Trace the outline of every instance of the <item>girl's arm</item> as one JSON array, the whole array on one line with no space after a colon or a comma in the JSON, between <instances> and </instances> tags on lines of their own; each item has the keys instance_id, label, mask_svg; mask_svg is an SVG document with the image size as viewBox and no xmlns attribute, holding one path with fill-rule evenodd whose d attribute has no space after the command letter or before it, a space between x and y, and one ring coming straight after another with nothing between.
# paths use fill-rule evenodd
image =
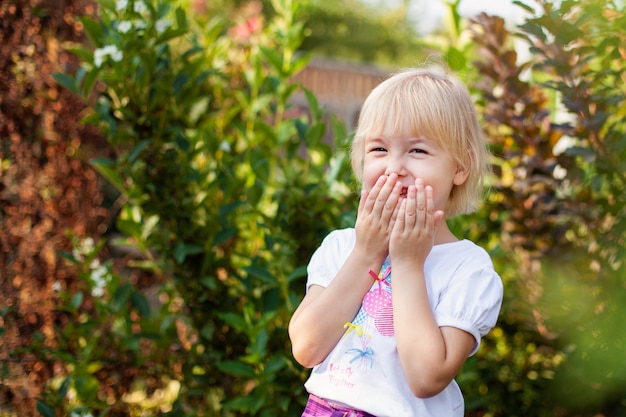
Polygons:
<instances>
[{"instance_id":1,"label":"girl's arm","mask_svg":"<svg viewBox=\"0 0 626 417\"><path fill-rule=\"evenodd\" d=\"M394 287L393 296L395 334L397 341L397 348L403 370L408 383L415 396L422 398L432 397L442 391L458 373L474 346L475 338L468 333L455 327L439 327L435 321L426 293L423 275L423 270L417 272L414 265L408 263L400 267L394 266L393 273Z\"/></svg>"},{"instance_id":2,"label":"girl's arm","mask_svg":"<svg viewBox=\"0 0 626 417\"><path fill-rule=\"evenodd\" d=\"M393 290L392 295L395 333L400 361L407 381L414 395L424 398L434 396L443 390L458 373L473 348L475 341L473 336L462 330L451 327L438 327L429 302L424 274L424 263L433 245L437 226L444 216L442 211L433 212L432 189L424 186L422 180L416 180L416 187L409 187L407 199L402 201L390 240L390 253L393 271Z\"/></svg>"},{"instance_id":3,"label":"girl's arm","mask_svg":"<svg viewBox=\"0 0 626 417\"><path fill-rule=\"evenodd\" d=\"M353 251L335 278L327 288L316 285L311 286L301 303L293 315L289 325L289 332L294 358L303 366L309 368L321 363L332 350L346 331L344 325L355 317L360 307L363 296L370 289L373 282L368 272L370 268L375 269L377 263L379 269L383 262L372 261L361 255L357 251Z\"/></svg>"},{"instance_id":4,"label":"girl's arm","mask_svg":"<svg viewBox=\"0 0 626 417\"><path fill-rule=\"evenodd\" d=\"M355 228L356 240L355 246L346 261L328 287L311 286L303 300L292 316L289 326L289 331L294 358L304 367L312 367L322 362L331 351L345 332L344 325L354 319L361 305L362 299L373 283L369 270L379 270L388 252L389 236L396 212L401 189L400 183L396 184L397 176L394 174L388 177L381 176L370 192L363 192L360 200Z\"/></svg>"}]
</instances>

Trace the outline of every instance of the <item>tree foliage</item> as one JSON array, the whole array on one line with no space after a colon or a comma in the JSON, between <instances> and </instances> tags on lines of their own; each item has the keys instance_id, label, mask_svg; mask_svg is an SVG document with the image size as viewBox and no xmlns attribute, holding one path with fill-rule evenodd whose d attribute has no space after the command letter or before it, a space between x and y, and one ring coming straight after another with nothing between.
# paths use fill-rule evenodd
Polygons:
<instances>
[{"instance_id":1,"label":"tree foliage","mask_svg":"<svg viewBox=\"0 0 626 417\"><path fill-rule=\"evenodd\" d=\"M416 35L412 24L406 17L406 11L404 7L391 8L380 5L372 6L356 0L338 2L330 0L316 0L309 2L307 7L302 9L301 18L306 26L306 35L301 46L302 50L312 50L317 54L362 62L389 65L414 65L422 60L426 52L422 42Z\"/></svg>"},{"instance_id":2,"label":"tree foliage","mask_svg":"<svg viewBox=\"0 0 626 417\"><path fill-rule=\"evenodd\" d=\"M55 362L49 361L43 350L54 348L58 342L53 330L56 324L65 323L66 315L56 310L55 295L52 286L56 282L69 292L74 290L75 269L58 255L58 250L69 250L71 242L65 234L68 229L81 236L101 235L106 229L110 218L102 182L95 171L85 160L95 155L94 149L107 153L108 147L95 127L80 124L81 113L85 106L81 99L55 82L49 74L76 66L77 58L63 49L62 42L84 42L84 37L76 27L78 23L70 11L82 16L89 13L88 4L79 0L68 6L66 16L61 8L52 8L38 2L2 1L0 7L0 416L12 410L22 417L34 413L36 400L42 386L55 375ZM31 355L26 351L29 346L41 346L40 356Z\"/></svg>"},{"instance_id":3,"label":"tree foliage","mask_svg":"<svg viewBox=\"0 0 626 417\"><path fill-rule=\"evenodd\" d=\"M474 63L480 75L474 87L480 95L485 126L497 157L493 190L482 214L489 221L480 223L480 229L498 241L503 256L496 257L507 283L507 295L500 328L493 335L493 345L484 351L484 357L505 364L493 372L479 360L480 378L489 389L487 396L493 415L589 415L600 412L609 415L625 415L626 375L622 360L626 351L624 333L618 330L624 312L625 281L624 258L626 227L624 223L626 187L623 174L626 168L624 103L626 99L622 26L626 17L623 6L609 1L577 2L566 1L557 6L545 1L539 1L534 13L520 28L518 35L528 43L533 54L529 62L520 63L502 19L481 15L474 21L474 39L480 46L480 59Z\"/></svg>"},{"instance_id":4,"label":"tree foliage","mask_svg":"<svg viewBox=\"0 0 626 417\"><path fill-rule=\"evenodd\" d=\"M160 277L151 287L152 297L113 271L94 264L98 251L65 255L69 262L84 266L82 291L58 301L78 325L58 329L78 339L48 352L66 366L60 386L52 385L39 406L44 412L100 413L122 415L157 411L171 415L278 415L302 408L302 370L295 366L287 344L286 325L301 288L302 267L313 249L330 227L340 227L347 206L345 152L335 153L323 139L326 128L324 112L307 90L308 109L292 108L288 101L298 87L288 80L307 63L307 57L295 54L302 37L302 25L294 20L297 4L289 1L274 1L275 15L267 24L258 16L243 18L230 27L222 20L208 20L203 27L194 26L182 8L172 8L169 3L133 1L102 2L98 19L81 19L94 48L73 48L84 64L73 74L59 73L55 77L65 88L93 102L85 121L99 126L114 150L113 157L92 159L92 164L117 192L116 230L124 237L112 243L134 248L136 258L127 265ZM134 374L117 393L107 388L122 378L121 369L106 365L116 363ZM175 390L171 403L151 406L152 397ZM131 398L143 384L150 396L138 405ZM347 136L343 126L333 118L334 136L340 141ZM66 404L62 398L74 391L76 400ZM326 203L337 199L330 211Z\"/></svg>"}]
</instances>

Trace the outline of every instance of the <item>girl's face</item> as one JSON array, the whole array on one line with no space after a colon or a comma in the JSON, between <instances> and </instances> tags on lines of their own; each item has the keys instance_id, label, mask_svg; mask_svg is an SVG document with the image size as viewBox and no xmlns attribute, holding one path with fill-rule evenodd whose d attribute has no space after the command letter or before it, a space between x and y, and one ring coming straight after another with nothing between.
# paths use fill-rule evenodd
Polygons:
<instances>
[{"instance_id":1,"label":"girl's face","mask_svg":"<svg viewBox=\"0 0 626 417\"><path fill-rule=\"evenodd\" d=\"M416 137L410 133L401 133L388 136L384 134L378 137L366 139L363 172L363 185L366 190L370 191L379 177L383 175L397 174L399 182L403 185L402 196L406 196L406 191L410 185L414 185L417 178L422 178L425 184L432 186L435 206L436 210L445 210L453 185L461 185L467 178L467 171L458 166L451 156L434 141L422 136Z\"/></svg>"}]
</instances>

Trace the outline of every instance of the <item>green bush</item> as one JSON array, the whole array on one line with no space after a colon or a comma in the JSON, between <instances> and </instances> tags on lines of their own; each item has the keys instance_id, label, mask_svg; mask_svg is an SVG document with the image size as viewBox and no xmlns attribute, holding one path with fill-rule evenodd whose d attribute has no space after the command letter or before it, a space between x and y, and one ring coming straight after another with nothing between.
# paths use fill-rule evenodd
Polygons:
<instances>
[{"instance_id":1,"label":"green bush","mask_svg":"<svg viewBox=\"0 0 626 417\"><path fill-rule=\"evenodd\" d=\"M469 229L494 249L494 260L505 281L505 299L499 327L488 336L479 355L469 362L462 376L467 388L482 394L470 407L493 416L557 416L626 415L626 371L623 360L626 353L626 341L620 323L625 314L624 301L626 233L626 151L624 36L622 29L626 16L623 4L600 0L584 2L564 1L557 6L548 1L537 1L536 10L520 4L533 13L515 34L527 42L532 53L529 61L521 63L502 19L482 15L476 19L473 30L480 57L473 62L480 75L472 85L479 96L481 111L496 159L491 192L482 212Z\"/></svg>"},{"instance_id":2,"label":"green bush","mask_svg":"<svg viewBox=\"0 0 626 417\"><path fill-rule=\"evenodd\" d=\"M117 354L134 355L127 365L138 373L134 383L154 395L155 389L180 384L173 401L161 405L160 414L176 416L211 415L291 415L302 409L304 372L291 358L286 328L291 313L301 297L307 259L329 229L349 224L352 208L344 142L347 133L343 124L331 116L332 132L327 132L327 116L312 94L291 83L291 77L305 66L308 58L295 53L302 38L302 26L292 18L298 8L296 1L274 1L275 16L266 24L255 15L229 29L222 20L190 21L182 7L173 10L169 2L122 1L101 3L101 21L82 19L94 49L74 49L85 63L75 75L57 74L56 81L94 103L85 121L99 125L117 153L114 158L93 160L94 167L117 189L119 210L116 227L124 237L114 243L132 246L142 254L129 265L163 277L153 308L138 289L126 283L111 288L100 302L94 297L95 311L103 307L107 314L94 314L83 327L65 326L66 337L89 337L117 328L121 320L133 330L109 334ZM88 375L105 353L98 337L92 339L98 348L81 360L90 362L79 368L65 357L65 348L53 353L66 364L69 384L81 393L75 406L98 413L114 408L124 415L145 415L160 407L132 409L127 398L113 398L105 393L112 377L106 373ZM47 416L67 393L67 382L39 404ZM308 109L294 108L289 101L297 91L307 97ZM64 305L78 308L82 301L77 294ZM107 306L124 305L115 318Z\"/></svg>"},{"instance_id":3,"label":"green bush","mask_svg":"<svg viewBox=\"0 0 626 417\"><path fill-rule=\"evenodd\" d=\"M86 120L100 127L115 150L114 158L93 160L94 167L116 188L118 244L131 245L139 254L127 266L156 278L157 285L146 289L105 262L99 248L76 241L77 252L64 256L81 271L82 283L59 296L59 309L66 313L66 321L59 324L59 348L38 351L63 363L65 376L51 382L37 407L42 415L193 415L250 416L299 415L305 398L302 383L307 373L292 360L285 327L302 294L306 261L329 229L351 225L356 201L346 163L345 127L334 118L327 133L326 116L313 95L289 82L308 60L296 52L302 40L302 25L294 20L298 1L274 0L275 13L266 23L258 16L242 18L232 28L223 18L192 18L169 3L102 2L101 21L83 19L94 48L74 50L84 63L76 74L58 74L56 80L92 105ZM446 50L455 67L475 77L471 82L495 156L491 191L479 214L452 222L459 235L471 237L490 251L505 282L505 300L501 320L459 376L470 416L625 416L624 334L619 323L624 313L625 202L624 22L624 7L607 0L584 2L537 2L538 11L518 31L531 45L532 61L520 64L502 20L481 15L472 26L475 48L453 45ZM308 98L308 110L290 107L290 100L297 92ZM555 152L555 145L566 137L572 141L563 152ZM460 34L461 22L456 12L455 29Z\"/></svg>"}]
</instances>

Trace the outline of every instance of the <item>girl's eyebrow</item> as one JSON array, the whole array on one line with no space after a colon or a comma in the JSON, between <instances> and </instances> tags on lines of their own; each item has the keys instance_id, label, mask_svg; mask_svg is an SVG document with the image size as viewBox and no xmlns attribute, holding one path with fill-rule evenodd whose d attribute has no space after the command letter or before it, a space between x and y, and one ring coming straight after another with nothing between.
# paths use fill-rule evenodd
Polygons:
<instances>
[{"instance_id":1,"label":"girl's eyebrow","mask_svg":"<svg viewBox=\"0 0 626 417\"><path fill-rule=\"evenodd\" d=\"M417 136L419 137L414 137L409 140L413 143L430 143L434 142L430 139L424 136Z\"/></svg>"},{"instance_id":2,"label":"girl's eyebrow","mask_svg":"<svg viewBox=\"0 0 626 417\"><path fill-rule=\"evenodd\" d=\"M385 142L382 138L378 137L372 137L374 138L370 138L366 139L365 143L369 145L378 145L385 144Z\"/></svg>"},{"instance_id":3,"label":"girl's eyebrow","mask_svg":"<svg viewBox=\"0 0 626 417\"><path fill-rule=\"evenodd\" d=\"M432 146L436 146L436 144L433 140L423 136L419 136L421 137L411 138L409 143L412 145L421 145Z\"/></svg>"}]
</instances>

